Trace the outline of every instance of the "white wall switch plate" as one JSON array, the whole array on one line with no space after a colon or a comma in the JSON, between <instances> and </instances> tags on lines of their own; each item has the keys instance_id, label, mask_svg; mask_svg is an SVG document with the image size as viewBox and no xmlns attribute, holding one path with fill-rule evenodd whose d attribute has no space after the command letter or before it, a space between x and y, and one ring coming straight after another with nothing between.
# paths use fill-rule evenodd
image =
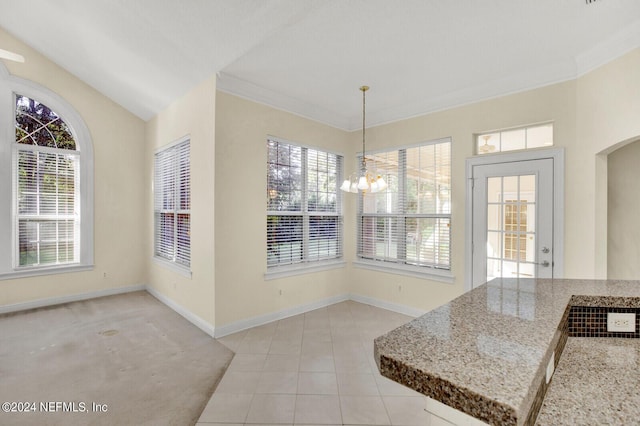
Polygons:
<instances>
[{"instance_id":1,"label":"white wall switch plate","mask_svg":"<svg viewBox=\"0 0 640 426\"><path fill-rule=\"evenodd\" d=\"M635 323L636 325L635 313L629 313L607 312L607 332L635 332Z\"/></svg>"}]
</instances>

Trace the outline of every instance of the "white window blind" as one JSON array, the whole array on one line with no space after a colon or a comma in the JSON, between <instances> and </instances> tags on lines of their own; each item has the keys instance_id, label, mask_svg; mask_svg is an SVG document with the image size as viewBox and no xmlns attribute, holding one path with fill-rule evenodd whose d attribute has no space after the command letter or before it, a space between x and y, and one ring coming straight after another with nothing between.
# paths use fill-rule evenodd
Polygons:
<instances>
[{"instance_id":1,"label":"white window blind","mask_svg":"<svg viewBox=\"0 0 640 426\"><path fill-rule=\"evenodd\" d=\"M185 140L160 151L155 154L154 189L154 209L155 223L154 256L187 268L190 266L190 140Z\"/></svg>"},{"instance_id":2,"label":"white window blind","mask_svg":"<svg viewBox=\"0 0 640 426\"><path fill-rule=\"evenodd\" d=\"M15 95L16 103L16 139L13 168L17 174L16 178L15 219L17 247L16 263L18 267L34 267L78 263L80 255L80 209L79 172L80 152L76 150L76 144L72 133L61 117L44 104L22 95Z\"/></svg>"},{"instance_id":3,"label":"white window blind","mask_svg":"<svg viewBox=\"0 0 640 426\"><path fill-rule=\"evenodd\" d=\"M427 143L417 146L367 155L367 168L383 176L389 186L387 190L382 192L364 194L359 201L358 230L358 257L366 260L436 269L450 270L451 170L450 139Z\"/></svg>"},{"instance_id":4,"label":"white window blind","mask_svg":"<svg viewBox=\"0 0 640 426\"><path fill-rule=\"evenodd\" d=\"M273 139L268 139L267 189L267 266L271 267L300 264L338 258L342 258L342 216L341 197L337 183L341 181L342 167L342 156Z\"/></svg>"}]
</instances>

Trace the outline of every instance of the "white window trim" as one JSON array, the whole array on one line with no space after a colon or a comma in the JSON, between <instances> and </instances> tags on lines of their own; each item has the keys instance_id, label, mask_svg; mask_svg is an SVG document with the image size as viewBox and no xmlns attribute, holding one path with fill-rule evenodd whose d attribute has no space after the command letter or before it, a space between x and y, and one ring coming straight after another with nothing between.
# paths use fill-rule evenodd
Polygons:
<instances>
[{"instance_id":1,"label":"white window trim","mask_svg":"<svg viewBox=\"0 0 640 426\"><path fill-rule=\"evenodd\" d=\"M305 274L318 272L342 268L346 266L346 262L342 259L336 259L291 265L275 267L270 268L264 275L264 280L270 280Z\"/></svg>"},{"instance_id":2,"label":"white window trim","mask_svg":"<svg viewBox=\"0 0 640 426\"><path fill-rule=\"evenodd\" d=\"M517 126L476 133L473 134L474 144L474 156L483 156L504 153L509 153L533 150L545 150L553 148L556 142L552 139L552 144L540 147L528 147L526 138L525 140L525 147L519 149L503 150L500 145L500 150L489 153L478 153L478 140L481 136L493 134L500 134L513 131L522 130L526 131L532 128L540 127L550 125L552 128L552 132L555 131L555 121L544 121L525 125Z\"/></svg>"},{"instance_id":3,"label":"white window trim","mask_svg":"<svg viewBox=\"0 0 640 426\"><path fill-rule=\"evenodd\" d=\"M0 243L0 280L84 271L94 269L94 169L93 144L89 130L79 113L65 100L50 90L34 82L10 75L1 63L0 65L0 128L6 129L5 133L0 135L0 206L0 240L6 243ZM80 153L80 231L80 253L78 262L63 265L25 266L16 267L15 256L16 236L14 227L15 211L15 189L13 159L15 140L15 92L33 99L46 105L56 112L69 126L76 142L76 148Z\"/></svg>"},{"instance_id":4,"label":"white window trim","mask_svg":"<svg viewBox=\"0 0 640 426\"><path fill-rule=\"evenodd\" d=\"M153 253L152 258L153 262L180 275L190 279L192 278L191 259L189 267L155 255L155 247L156 243L155 238L155 205L154 203L153 210L154 221L153 226L154 239L153 242ZM155 185L155 155L160 152L167 150L187 141L191 142L191 135L188 134L172 142L154 150L154 176L153 181ZM152 191L155 203L155 187L153 187ZM191 211L190 209L190 227L191 225Z\"/></svg>"},{"instance_id":5,"label":"white window trim","mask_svg":"<svg viewBox=\"0 0 640 426\"><path fill-rule=\"evenodd\" d=\"M342 268L347 265L344 259L344 201L342 193L338 187L336 191L339 202L339 207L338 212L334 213L330 212L323 212L319 215L336 216L340 218L341 226L341 256L333 259L316 260L310 261L306 260L296 264L267 266L264 275L264 280L270 280L324 271L333 269ZM344 174L344 154L337 151L334 151L319 147L300 143L271 135L267 135L266 141L271 140L275 142L296 146L304 149L320 151L341 157L342 159L337 178L338 185L342 181ZM266 216L273 212L266 211Z\"/></svg>"},{"instance_id":6,"label":"white window trim","mask_svg":"<svg viewBox=\"0 0 640 426\"><path fill-rule=\"evenodd\" d=\"M153 262L160 266L168 269L184 277L191 279L192 277L192 270L184 266L160 257L154 255L152 258Z\"/></svg>"},{"instance_id":7,"label":"white window trim","mask_svg":"<svg viewBox=\"0 0 640 426\"><path fill-rule=\"evenodd\" d=\"M438 269L438 268L390 262L382 260L375 260L359 257L356 248L356 258L350 263L357 268L377 271L423 279L453 284L455 283L455 277L453 273L451 250L450 251L450 269ZM449 142L451 151L453 148L453 141L451 137L444 137L442 138L394 147L368 151L369 154L377 154L392 151L397 151ZM356 158L358 167L360 167L362 160L362 152L358 152ZM361 213L356 210L356 222ZM358 233L356 230L356 241L358 238ZM450 219L454 214L450 213ZM451 237L450 244L451 247L452 238Z\"/></svg>"},{"instance_id":8,"label":"white window trim","mask_svg":"<svg viewBox=\"0 0 640 426\"><path fill-rule=\"evenodd\" d=\"M405 276L442 282L451 284L455 284L455 276L448 270L416 266L405 264L398 264L390 262L378 261L363 259L357 259L351 263L357 268L371 270Z\"/></svg>"}]
</instances>

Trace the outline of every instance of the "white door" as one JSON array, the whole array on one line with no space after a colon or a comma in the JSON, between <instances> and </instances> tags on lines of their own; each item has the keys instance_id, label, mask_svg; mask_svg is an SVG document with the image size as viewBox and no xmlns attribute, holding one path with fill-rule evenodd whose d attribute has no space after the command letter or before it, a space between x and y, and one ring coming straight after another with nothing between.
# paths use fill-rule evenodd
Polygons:
<instances>
[{"instance_id":1,"label":"white door","mask_svg":"<svg viewBox=\"0 0 640 426\"><path fill-rule=\"evenodd\" d=\"M553 232L554 204L553 159L539 159L472 166L473 191L472 200L472 286L476 287L496 277L527 278L553 278Z\"/></svg>"}]
</instances>

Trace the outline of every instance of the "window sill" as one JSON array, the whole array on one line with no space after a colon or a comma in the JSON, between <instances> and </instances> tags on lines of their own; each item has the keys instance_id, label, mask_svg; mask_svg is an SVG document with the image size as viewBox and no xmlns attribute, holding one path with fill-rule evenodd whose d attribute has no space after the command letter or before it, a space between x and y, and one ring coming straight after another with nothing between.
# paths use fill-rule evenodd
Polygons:
<instances>
[{"instance_id":1,"label":"window sill","mask_svg":"<svg viewBox=\"0 0 640 426\"><path fill-rule=\"evenodd\" d=\"M152 258L155 263L176 273L184 277L191 279L192 277L192 272L189 268L182 266L170 261L155 256Z\"/></svg>"},{"instance_id":2,"label":"window sill","mask_svg":"<svg viewBox=\"0 0 640 426\"><path fill-rule=\"evenodd\" d=\"M436 281L453 284L455 279L450 271L439 270L431 268L425 268L408 265L400 265L384 262L364 260L360 259L352 262L355 267L359 268L383 272Z\"/></svg>"},{"instance_id":3,"label":"window sill","mask_svg":"<svg viewBox=\"0 0 640 426\"><path fill-rule=\"evenodd\" d=\"M316 262L299 265L291 266L275 267L265 272L264 277L265 280L270 280L305 274L319 272L333 269L342 268L347 264L341 259L321 262Z\"/></svg>"},{"instance_id":4,"label":"window sill","mask_svg":"<svg viewBox=\"0 0 640 426\"><path fill-rule=\"evenodd\" d=\"M93 270L95 265L89 265L73 264L71 265L62 265L42 267L19 269L4 273L0 273L0 280L5 280L48 275L69 273Z\"/></svg>"}]
</instances>

